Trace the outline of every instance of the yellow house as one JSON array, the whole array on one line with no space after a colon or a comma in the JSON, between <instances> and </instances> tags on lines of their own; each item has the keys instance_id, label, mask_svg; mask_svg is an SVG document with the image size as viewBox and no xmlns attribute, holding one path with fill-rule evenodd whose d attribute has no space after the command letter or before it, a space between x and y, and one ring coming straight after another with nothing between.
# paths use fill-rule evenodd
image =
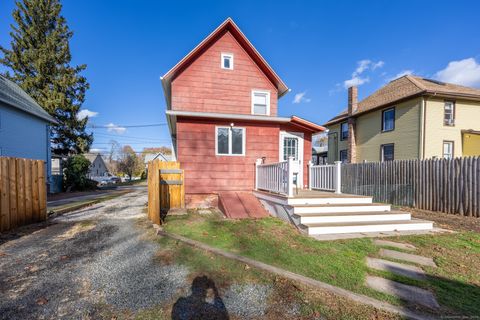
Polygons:
<instances>
[{"instance_id":1,"label":"yellow house","mask_svg":"<svg viewBox=\"0 0 480 320\"><path fill-rule=\"evenodd\" d=\"M328 163L339 160L351 162L378 161L405 159L447 158L480 155L480 90L410 75L406 75L391 82L361 101L357 102L357 87L349 88L349 98L348 109L328 121L325 125L329 130L328 143Z\"/></svg>"}]
</instances>

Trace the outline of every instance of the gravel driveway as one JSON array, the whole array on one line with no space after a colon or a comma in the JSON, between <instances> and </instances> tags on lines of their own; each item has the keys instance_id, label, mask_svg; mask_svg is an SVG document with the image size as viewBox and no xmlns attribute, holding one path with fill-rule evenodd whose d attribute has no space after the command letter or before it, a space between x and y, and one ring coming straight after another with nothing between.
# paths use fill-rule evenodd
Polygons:
<instances>
[{"instance_id":1,"label":"gravel driveway","mask_svg":"<svg viewBox=\"0 0 480 320\"><path fill-rule=\"evenodd\" d=\"M26 236L7 242L0 246L0 319L46 319L99 318L106 305L116 311L125 310L131 312L156 305L173 299L178 290L190 286L187 280L188 270L184 267L176 265L163 266L155 262L153 258L159 244L145 238L141 229L136 226L137 218L144 216L143 209L147 200L146 190L142 189L102 203L55 218L49 226Z\"/></svg>"}]
</instances>

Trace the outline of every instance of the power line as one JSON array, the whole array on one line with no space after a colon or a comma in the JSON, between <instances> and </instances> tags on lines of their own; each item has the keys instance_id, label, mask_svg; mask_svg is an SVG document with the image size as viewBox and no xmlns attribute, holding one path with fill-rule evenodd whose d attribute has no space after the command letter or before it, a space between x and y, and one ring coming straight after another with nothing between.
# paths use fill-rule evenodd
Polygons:
<instances>
[{"instance_id":1,"label":"power line","mask_svg":"<svg viewBox=\"0 0 480 320\"><path fill-rule=\"evenodd\" d=\"M104 133L94 133L94 137L96 135L115 138L118 140L119 139L124 139L124 138L129 139L133 139L148 140L152 141L163 140L170 141L170 139L156 139L144 137L134 136L129 136L112 134ZM113 140L115 140L114 138Z\"/></svg>"},{"instance_id":2,"label":"power line","mask_svg":"<svg viewBox=\"0 0 480 320\"><path fill-rule=\"evenodd\" d=\"M155 127L164 126L168 124L166 123L158 123L154 124L146 124L126 125L98 125L92 124L88 125L89 128L98 129L106 129L125 128L130 128L149 127Z\"/></svg>"}]
</instances>

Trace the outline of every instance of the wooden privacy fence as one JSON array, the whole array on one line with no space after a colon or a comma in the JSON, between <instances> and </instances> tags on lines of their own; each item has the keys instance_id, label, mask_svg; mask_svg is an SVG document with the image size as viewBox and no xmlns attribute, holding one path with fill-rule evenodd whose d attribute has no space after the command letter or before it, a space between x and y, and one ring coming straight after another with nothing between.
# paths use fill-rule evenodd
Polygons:
<instances>
[{"instance_id":1,"label":"wooden privacy fence","mask_svg":"<svg viewBox=\"0 0 480 320\"><path fill-rule=\"evenodd\" d=\"M421 209L469 216L480 217L480 157L470 157L466 158L416 160L401 160L373 163L342 164L342 192L356 194L373 196L374 201L390 203L396 205L409 206Z\"/></svg>"},{"instance_id":2,"label":"wooden privacy fence","mask_svg":"<svg viewBox=\"0 0 480 320\"><path fill-rule=\"evenodd\" d=\"M161 224L164 217L170 208L185 208L184 185L184 175L179 162L168 162L157 160L155 160L148 163L148 218L154 223Z\"/></svg>"},{"instance_id":3,"label":"wooden privacy fence","mask_svg":"<svg viewBox=\"0 0 480 320\"><path fill-rule=\"evenodd\" d=\"M5 231L27 224L45 220L47 216L45 166L43 160L35 160L16 158L0 157L0 231Z\"/></svg>"}]
</instances>

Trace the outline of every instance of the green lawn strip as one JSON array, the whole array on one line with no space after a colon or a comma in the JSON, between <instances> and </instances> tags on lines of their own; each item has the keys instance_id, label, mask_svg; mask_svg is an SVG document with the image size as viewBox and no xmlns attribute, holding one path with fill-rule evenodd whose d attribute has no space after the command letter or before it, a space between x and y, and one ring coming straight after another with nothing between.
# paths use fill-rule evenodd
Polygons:
<instances>
[{"instance_id":1,"label":"green lawn strip","mask_svg":"<svg viewBox=\"0 0 480 320\"><path fill-rule=\"evenodd\" d=\"M76 210L96 204L102 202L113 199L119 196L126 194L129 191L124 191L118 192L108 194L94 199L84 200L77 201L63 205L52 207L48 207L47 210L49 215L54 214L62 214Z\"/></svg>"},{"instance_id":2,"label":"green lawn strip","mask_svg":"<svg viewBox=\"0 0 480 320\"><path fill-rule=\"evenodd\" d=\"M273 291L269 298L269 308L265 319L276 319L281 318L290 319L283 308L293 304L300 304L300 319L320 318L325 319L340 319L344 320L357 319L371 319L371 314L377 314L379 319L400 319L399 316L380 311L368 306L353 303L349 300L328 293L297 286L288 280L277 277L256 268L247 266L240 262L222 257L187 245L166 237L162 237L157 241L162 245L157 257L159 263L174 263L187 266L192 271L191 278L200 275L205 275L214 280L217 287L225 289L232 284L256 283L272 285ZM136 317L140 319L155 319L155 313L151 313L152 318L143 316L150 314L148 309L140 316ZM297 320L298 316L292 317ZM169 313L164 311L163 315Z\"/></svg>"},{"instance_id":3,"label":"green lawn strip","mask_svg":"<svg viewBox=\"0 0 480 320\"><path fill-rule=\"evenodd\" d=\"M191 215L168 217L165 226L166 231L176 233L198 241L275 266L321 281L398 305L400 301L394 297L372 290L364 285L365 277L368 271L365 261L365 257L373 254L379 249L373 244L371 239L360 239L322 242L300 234L290 225L278 219L272 218L267 218L259 220L224 220L213 215L205 216Z\"/></svg>"},{"instance_id":4,"label":"green lawn strip","mask_svg":"<svg viewBox=\"0 0 480 320\"><path fill-rule=\"evenodd\" d=\"M437 268L427 267L422 267L428 275L428 285L434 291L438 301L441 305L461 314L474 315L480 314L480 276L480 234L473 232L461 232L452 234L440 234L433 236L424 235L403 237L395 240L415 245L417 249L415 253L424 256L433 258L437 265Z\"/></svg>"},{"instance_id":5,"label":"green lawn strip","mask_svg":"<svg viewBox=\"0 0 480 320\"><path fill-rule=\"evenodd\" d=\"M185 216L168 216L165 230L235 253L340 287L398 305L402 303L399 299L373 290L364 285L365 274L376 274L392 280L429 289L435 292L440 304L455 313L472 315L480 314L479 293L480 274L477 270L480 263L480 235L472 232L449 234L407 236L389 238L394 241L413 244L418 248L415 252L403 251L434 258L439 268L423 267L428 276L426 281L416 281L387 272L373 271L366 266L365 261L366 256L377 257L380 247L373 244L369 238L322 242L300 234L290 225L273 217L259 220L226 220L214 215L204 215L190 214ZM402 250L391 248L398 251Z\"/></svg>"}]
</instances>

